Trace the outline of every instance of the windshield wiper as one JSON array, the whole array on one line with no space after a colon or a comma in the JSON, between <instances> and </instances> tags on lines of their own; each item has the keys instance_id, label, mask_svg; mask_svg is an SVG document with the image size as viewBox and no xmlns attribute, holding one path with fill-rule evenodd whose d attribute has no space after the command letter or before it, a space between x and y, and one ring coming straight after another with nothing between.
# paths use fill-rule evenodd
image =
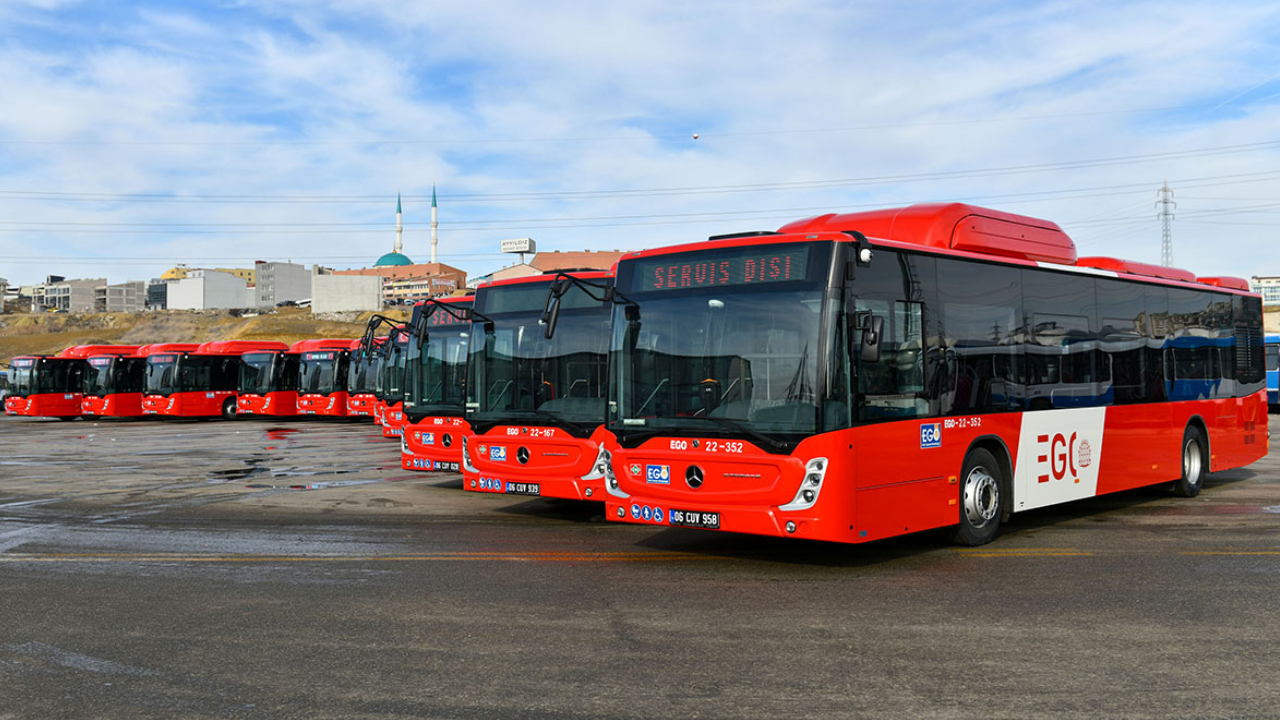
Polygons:
<instances>
[{"instance_id":1,"label":"windshield wiper","mask_svg":"<svg viewBox=\"0 0 1280 720\"><path fill-rule=\"evenodd\" d=\"M589 434L588 428L581 424L564 418L554 413L548 411L536 409L513 409L509 412L522 413L528 413L551 420L564 425L569 429L574 432L582 434Z\"/></svg>"},{"instance_id":2,"label":"windshield wiper","mask_svg":"<svg viewBox=\"0 0 1280 720\"><path fill-rule=\"evenodd\" d=\"M725 417L709 416L692 416L692 419L707 421L725 426L746 434L755 439L764 443L777 450L789 450L788 444L763 433L740 421ZM682 416L681 420L686 419Z\"/></svg>"}]
</instances>

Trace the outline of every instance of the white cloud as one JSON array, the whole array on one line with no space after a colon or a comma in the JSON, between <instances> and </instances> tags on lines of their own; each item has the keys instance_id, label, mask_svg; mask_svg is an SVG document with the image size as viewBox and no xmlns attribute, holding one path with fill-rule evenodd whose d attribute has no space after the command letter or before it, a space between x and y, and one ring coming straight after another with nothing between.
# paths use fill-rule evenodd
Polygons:
<instances>
[{"instance_id":1,"label":"white cloud","mask_svg":"<svg viewBox=\"0 0 1280 720\"><path fill-rule=\"evenodd\" d=\"M533 234L543 248L650 246L727 231L775 227L794 217L888 203L996 196L992 206L1067 224L1085 254L1107 253L1154 262L1160 255L1153 201L1161 181L1265 171L1275 165L1275 150L1018 174L908 181L892 177L1155 153L1275 140L1276 111L1250 102L1280 92L1280 81L1266 84L1280 55L1270 34L1278 12L1269 4L989 4L707 3L549 4L450 2L423 4L346 0L222 8L200 14L138 4L93 23L74 22L83 8L0 8L37 34L0 31L0 189L259 196L386 196L386 203L344 204L18 202L0 195L0 221L193 223L214 234L22 234L0 224L0 255L152 255L156 263L122 271L117 280L157 273L183 256L308 260L380 254L391 243L392 195L406 192L407 252L426 255L427 202L414 198L441 184L444 253L474 255L505 237ZM1231 197L1275 196L1280 181L1180 191L1177 259L1199 273L1244 275L1280 271L1259 263L1272 233L1268 226L1193 225L1196 212L1242 204ZM839 178L887 178L874 184L762 192L450 202L449 195L723 186ZM216 223L318 223L385 222L385 234L251 233ZM1143 183L1139 189L1030 201L1025 193ZM9 278L91 271L92 265L67 262L5 271ZM654 215L779 211L673 220ZM457 263L481 273L502 260L492 257ZM55 17L101 34L60 33ZM1223 216L1220 221L1269 222L1268 215ZM1070 223L1115 216L1111 226ZM1259 83L1258 93L1215 107Z\"/></svg>"}]
</instances>

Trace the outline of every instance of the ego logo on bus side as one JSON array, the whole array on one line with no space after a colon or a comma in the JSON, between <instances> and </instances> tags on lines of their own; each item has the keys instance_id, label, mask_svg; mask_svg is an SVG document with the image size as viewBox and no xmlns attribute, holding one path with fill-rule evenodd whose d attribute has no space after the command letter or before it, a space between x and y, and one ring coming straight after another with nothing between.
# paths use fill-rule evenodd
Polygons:
<instances>
[{"instance_id":1,"label":"ego logo on bus side","mask_svg":"<svg viewBox=\"0 0 1280 720\"><path fill-rule=\"evenodd\" d=\"M920 445L921 449L936 448L940 448L942 443L941 431L942 429L941 423L935 422L920 425Z\"/></svg>"}]
</instances>

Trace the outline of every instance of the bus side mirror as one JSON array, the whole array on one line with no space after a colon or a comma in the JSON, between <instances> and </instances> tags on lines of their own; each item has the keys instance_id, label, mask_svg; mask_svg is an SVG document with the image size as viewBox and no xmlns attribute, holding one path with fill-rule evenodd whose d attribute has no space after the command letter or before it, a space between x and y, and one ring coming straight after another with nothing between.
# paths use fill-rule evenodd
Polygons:
<instances>
[{"instance_id":1,"label":"bus side mirror","mask_svg":"<svg viewBox=\"0 0 1280 720\"><path fill-rule=\"evenodd\" d=\"M864 362L873 363L878 362L880 358L880 342L883 330L884 318L870 314L867 321L863 326L859 351L859 359Z\"/></svg>"},{"instance_id":2,"label":"bus side mirror","mask_svg":"<svg viewBox=\"0 0 1280 720\"><path fill-rule=\"evenodd\" d=\"M544 325L544 337L549 339L553 336L560 312L561 302L561 298L555 294L553 289L553 293L549 296L547 304L542 316L541 321Z\"/></svg>"},{"instance_id":3,"label":"bus side mirror","mask_svg":"<svg viewBox=\"0 0 1280 720\"><path fill-rule=\"evenodd\" d=\"M639 322L640 318L640 308L636 305L626 305L624 308L624 316L627 321L632 323Z\"/></svg>"}]
</instances>

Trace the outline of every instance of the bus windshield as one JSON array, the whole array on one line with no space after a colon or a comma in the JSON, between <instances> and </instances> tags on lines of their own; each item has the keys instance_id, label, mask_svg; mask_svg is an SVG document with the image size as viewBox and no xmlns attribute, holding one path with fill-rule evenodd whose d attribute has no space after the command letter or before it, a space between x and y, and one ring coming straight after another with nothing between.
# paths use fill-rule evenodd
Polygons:
<instances>
[{"instance_id":1,"label":"bus windshield","mask_svg":"<svg viewBox=\"0 0 1280 720\"><path fill-rule=\"evenodd\" d=\"M348 392L352 394L369 394L374 392L380 372L382 359L379 355L372 355L359 359L354 359L349 363Z\"/></svg>"},{"instance_id":2,"label":"bus windshield","mask_svg":"<svg viewBox=\"0 0 1280 720\"><path fill-rule=\"evenodd\" d=\"M238 392L263 394L277 390L277 378L280 353L247 353L242 355L239 369Z\"/></svg>"},{"instance_id":3,"label":"bus windshield","mask_svg":"<svg viewBox=\"0 0 1280 720\"><path fill-rule=\"evenodd\" d=\"M9 381L10 385L8 394L17 397L25 397L35 393L36 360L28 358L24 359L15 359L11 364Z\"/></svg>"},{"instance_id":4,"label":"bus windshield","mask_svg":"<svg viewBox=\"0 0 1280 720\"><path fill-rule=\"evenodd\" d=\"M572 289L562 297L562 310L553 338L547 339L539 318L549 289L544 284L510 288L516 292L537 294L538 312L485 313L494 319L491 332L477 323L476 332L485 332L484 341L470 344L467 411L472 423L501 422L531 416L543 417L571 432L588 434L604 421L604 400L609 331L609 306L593 301L578 289ZM486 307L502 307L498 297L486 298ZM493 296L505 289L493 289Z\"/></svg>"},{"instance_id":5,"label":"bus windshield","mask_svg":"<svg viewBox=\"0 0 1280 720\"><path fill-rule=\"evenodd\" d=\"M410 344L404 401L406 410L421 410L434 406L446 406L461 411L465 402L465 385L468 345L471 328L470 324L456 324L449 326L430 327L421 349L414 343Z\"/></svg>"},{"instance_id":6,"label":"bus windshield","mask_svg":"<svg viewBox=\"0 0 1280 720\"><path fill-rule=\"evenodd\" d=\"M173 355L155 355L148 358L145 387L147 394L160 395L169 395L177 390L177 373L179 361L179 356Z\"/></svg>"},{"instance_id":7,"label":"bus windshield","mask_svg":"<svg viewBox=\"0 0 1280 720\"><path fill-rule=\"evenodd\" d=\"M375 390L380 398L388 404L394 404L401 401L404 396L404 378L408 354L408 344L407 335L397 333L395 341L387 348L387 355L380 365Z\"/></svg>"},{"instance_id":8,"label":"bus windshield","mask_svg":"<svg viewBox=\"0 0 1280 720\"><path fill-rule=\"evenodd\" d=\"M83 379L83 394L90 396L104 396L114 391L116 370L119 363L115 357L95 357L88 360L89 367L85 372Z\"/></svg>"},{"instance_id":9,"label":"bus windshield","mask_svg":"<svg viewBox=\"0 0 1280 720\"><path fill-rule=\"evenodd\" d=\"M640 306L639 319L627 320L624 307L618 307L614 329L610 427L619 432L676 427L772 434L811 434L818 431L818 378L823 291L815 284L798 288L794 284L764 289L750 285L634 295Z\"/></svg>"},{"instance_id":10,"label":"bus windshield","mask_svg":"<svg viewBox=\"0 0 1280 720\"><path fill-rule=\"evenodd\" d=\"M328 351L303 353L300 362L300 393L327 395L347 389L347 356L341 351L332 350Z\"/></svg>"}]
</instances>

